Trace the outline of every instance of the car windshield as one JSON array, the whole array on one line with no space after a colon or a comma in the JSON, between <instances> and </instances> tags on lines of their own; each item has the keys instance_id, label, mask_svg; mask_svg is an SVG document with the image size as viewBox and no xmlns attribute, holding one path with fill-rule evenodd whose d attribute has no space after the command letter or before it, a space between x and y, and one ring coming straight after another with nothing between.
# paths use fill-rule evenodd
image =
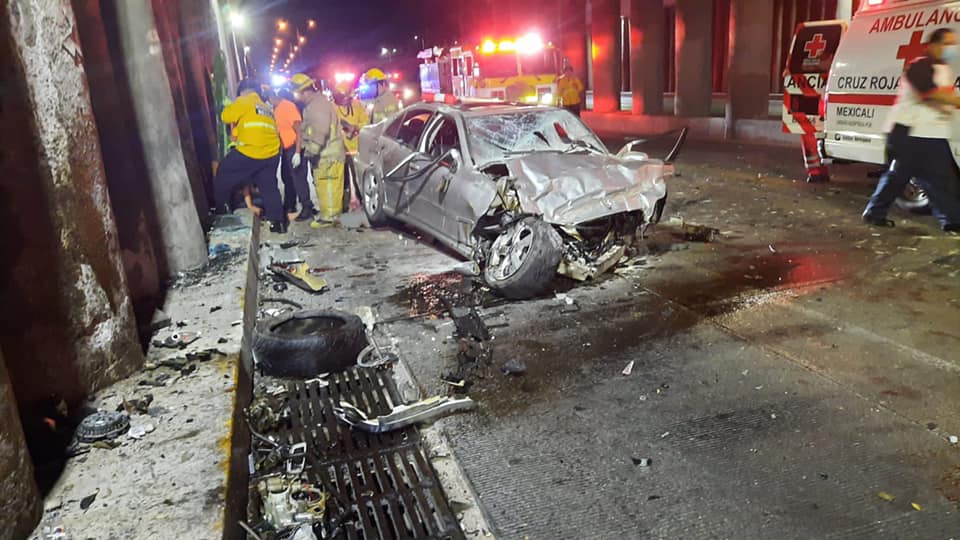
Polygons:
<instances>
[{"instance_id":1,"label":"car windshield","mask_svg":"<svg viewBox=\"0 0 960 540\"><path fill-rule=\"evenodd\" d=\"M472 154L477 164L482 164L516 155L542 151L607 153L605 147L587 127L576 117L566 110L542 108L466 118L466 130Z\"/></svg>"}]
</instances>

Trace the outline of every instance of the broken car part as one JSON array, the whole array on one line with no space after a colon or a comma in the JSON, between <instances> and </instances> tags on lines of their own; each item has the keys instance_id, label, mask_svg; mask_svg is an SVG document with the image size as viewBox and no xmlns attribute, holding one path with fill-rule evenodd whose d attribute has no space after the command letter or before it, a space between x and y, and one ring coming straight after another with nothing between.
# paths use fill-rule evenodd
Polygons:
<instances>
[{"instance_id":1,"label":"broken car part","mask_svg":"<svg viewBox=\"0 0 960 540\"><path fill-rule=\"evenodd\" d=\"M720 230L715 228L688 223L684 223L682 229L685 240L701 242L712 242L716 240L720 237Z\"/></svg>"},{"instance_id":2,"label":"broken car part","mask_svg":"<svg viewBox=\"0 0 960 540\"><path fill-rule=\"evenodd\" d=\"M302 263L294 265L274 264L269 265L269 270L276 276L287 281L297 287L307 292L317 294L323 292L327 289L327 281L310 272L310 266L306 263Z\"/></svg>"},{"instance_id":3,"label":"broken car part","mask_svg":"<svg viewBox=\"0 0 960 540\"><path fill-rule=\"evenodd\" d=\"M474 308L466 307L450 307L449 312L456 328L456 336L462 338L467 338L479 341L487 341L491 339L489 331L484 322Z\"/></svg>"},{"instance_id":4,"label":"broken car part","mask_svg":"<svg viewBox=\"0 0 960 540\"><path fill-rule=\"evenodd\" d=\"M76 431L76 437L80 442L89 443L105 439L112 439L120 435L128 430L130 426L129 417L125 414L115 412L99 411L84 418L80 423Z\"/></svg>"},{"instance_id":5,"label":"broken car part","mask_svg":"<svg viewBox=\"0 0 960 540\"><path fill-rule=\"evenodd\" d=\"M362 411L350 403L343 401L333 410L338 419L356 429L372 433L382 433L397 430L408 426L432 421L443 416L456 412L470 410L475 407L475 403L469 398L453 398L445 396L437 396L407 405L397 405L390 413L374 418L370 418Z\"/></svg>"},{"instance_id":6,"label":"broken car part","mask_svg":"<svg viewBox=\"0 0 960 540\"><path fill-rule=\"evenodd\" d=\"M177 332L171 334L162 340L154 340L152 344L156 347L182 349L194 342L201 337L201 332L192 333L188 332L181 333Z\"/></svg>"},{"instance_id":7,"label":"broken car part","mask_svg":"<svg viewBox=\"0 0 960 540\"><path fill-rule=\"evenodd\" d=\"M360 151L355 161L362 186L365 213L372 224L385 224L390 218L414 225L480 267L486 283L506 298L527 299L543 291L559 267L586 280L614 266L649 225L660 220L667 194L666 181L676 173L673 163L687 133L683 129L666 162L650 158L630 147L618 156L612 155L584 123L565 110L507 105L485 108L428 103L400 112L396 117L366 129L360 135ZM386 126L403 126L397 134Z\"/></svg>"},{"instance_id":8,"label":"broken car part","mask_svg":"<svg viewBox=\"0 0 960 540\"><path fill-rule=\"evenodd\" d=\"M263 372L278 377L312 378L320 374L339 371L356 364L359 354L367 345L364 325L359 317L345 312L316 310L296 312L258 322L254 330L252 349L256 363Z\"/></svg>"},{"instance_id":9,"label":"broken car part","mask_svg":"<svg viewBox=\"0 0 960 540\"><path fill-rule=\"evenodd\" d=\"M263 507L264 520L278 530L297 525L314 523L322 519L326 509L327 494L311 485L279 477L272 477L259 481L258 488Z\"/></svg>"}]
</instances>

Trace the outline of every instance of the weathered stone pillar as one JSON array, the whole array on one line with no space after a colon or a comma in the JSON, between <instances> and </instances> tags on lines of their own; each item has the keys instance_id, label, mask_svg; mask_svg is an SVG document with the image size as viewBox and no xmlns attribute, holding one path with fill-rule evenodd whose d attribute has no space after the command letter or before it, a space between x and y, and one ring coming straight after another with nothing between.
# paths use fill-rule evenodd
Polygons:
<instances>
[{"instance_id":1,"label":"weathered stone pillar","mask_svg":"<svg viewBox=\"0 0 960 540\"><path fill-rule=\"evenodd\" d=\"M675 34L676 66L676 96L674 110L675 116L690 117L704 117L710 115L710 105L712 94L712 0L676 0Z\"/></svg>"},{"instance_id":2,"label":"weathered stone pillar","mask_svg":"<svg viewBox=\"0 0 960 540\"><path fill-rule=\"evenodd\" d=\"M72 8L68 0L9 0L0 5L0 80L4 80L4 91L0 93L0 122L9 128L0 130L0 220L4 225L0 251L0 342L21 413L54 395L72 404L137 369L144 361L137 338L101 157L101 149L90 103Z\"/></svg>"},{"instance_id":3,"label":"weathered stone pillar","mask_svg":"<svg viewBox=\"0 0 960 540\"><path fill-rule=\"evenodd\" d=\"M4 526L0 527L0 540L12 540L27 537L41 518L42 508L33 474L33 467L21 426L15 396L7 373L2 354L0 354L0 507L5 514L0 519Z\"/></svg>"},{"instance_id":4,"label":"weathered stone pillar","mask_svg":"<svg viewBox=\"0 0 960 540\"><path fill-rule=\"evenodd\" d=\"M731 0L729 27L728 96L726 115L726 127L727 137L735 136L736 121L740 119L766 119L769 115L768 109L771 68L770 62L773 34L773 30L770 23L773 17L773 3L766 0Z\"/></svg>"},{"instance_id":5,"label":"weathered stone pillar","mask_svg":"<svg viewBox=\"0 0 960 540\"><path fill-rule=\"evenodd\" d=\"M664 28L665 20L663 0L630 0L631 44L630 58L631 66L632 112L639 115L657 115L663 113L664 65Z\"/></svg>"},{"instance_id":6,"label":"weathered stone pillar","mask_svg":"<svg viewBox=\"0 0 960 540\"><path fill-rule=\"evenodd\" d=\"M149 0L113 0L130 89L137 119L136 131L143 144L148 173L162 234L162 248L170 272L193 269L203 266L207 259L206 245L195 205L191 183L183 153L173 101L165 67L162 49Z\"/></svg>"},{"instance_id":7,"label":"weathered stone pillar","mask_svg":"<svg viewBox=\"0 0 960 540\"><path fill-rule=\"evenodd\" d=\"M619 50L620 0L591 0L591 21L593 80L593 112L611 112L620 110L620 55Z\"/></svg>"}]
</instances>

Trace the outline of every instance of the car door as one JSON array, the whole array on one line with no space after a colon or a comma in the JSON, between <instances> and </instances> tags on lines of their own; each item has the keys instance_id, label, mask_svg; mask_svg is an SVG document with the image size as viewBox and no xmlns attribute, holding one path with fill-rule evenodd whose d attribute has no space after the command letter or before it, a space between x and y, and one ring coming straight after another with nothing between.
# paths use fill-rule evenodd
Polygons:
<instances>
[{"instance_id":1,"label":"car door","mask_svg":"<svg viewBox=\"0 0 960 540\"><path fill-rule=\"evenodd\" d=\"M438 113L425 133L421 146L423 153L430 162L441 160L421 181L420 194L414 202L417 207L417 213L431 216L430 227L443 236L443 240L451 247L463 253L470 253L473 231L480 216L486 212L496 195L496 185L488 176L478 172L470 165L465 140L465 132L462 125L455 116ZM457 158L451 156L451 150L456 150Z\"/></svg>"},{"instance_id":2,"label":"car door","mask_svg":"<svg viewBox=\"0 0 960 540\"><path fill-rule=\"evenodd\" d=\"M388 125L381 138L379 150L382 155L384 182L384 204L388 212L404 220L404 214L407 209L401 200L404 182L395 180L409 175L409 160L416 152L425 129L434 113L431 109L414 107L409 109Z\"/></svg>"}]
</instances>

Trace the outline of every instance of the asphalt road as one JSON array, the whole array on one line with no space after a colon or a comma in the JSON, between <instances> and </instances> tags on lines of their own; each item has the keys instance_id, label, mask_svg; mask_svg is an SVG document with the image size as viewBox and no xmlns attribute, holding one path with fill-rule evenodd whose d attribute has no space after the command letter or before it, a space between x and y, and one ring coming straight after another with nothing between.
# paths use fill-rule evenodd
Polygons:
<instances>
[{"instance_id":1,"label":"asphalt road","mask_svg":"<svg viewBox=\"0 0 960 540\"><path fill-rule=\"evenodd\" d=\"M948 441L960 432L960 284L960 238L943 235L929 216L894 215L899 227L881 231L863 226L858 217L873 184L861 166L835 167L833 184L812 187L802 182L800 149L690 143L677 164L683 176L672 180L666 216L719 228L723 236L714 243L685 242L670 225L661 226L648 241L649 253L629 267L585 285L558 279L551 294L527 302L504 302L450 269L458 262L408 231L291 228L293 236L310 240L307 261L326 270L332 291L317 297L287 295L313 306L347 309L374 305L384 323L378 331L408 365L424 395L449 392L439 377L458 368L457 346L450 319L429 314L442 309L442 298L477 306L494 336L490 366L467 371L478 410L439 422L496 535L501 538L960 538L960 447ZM527 365L525 376L505 376L498 367L510 359Z\"/></svg>"}]
</instances>

